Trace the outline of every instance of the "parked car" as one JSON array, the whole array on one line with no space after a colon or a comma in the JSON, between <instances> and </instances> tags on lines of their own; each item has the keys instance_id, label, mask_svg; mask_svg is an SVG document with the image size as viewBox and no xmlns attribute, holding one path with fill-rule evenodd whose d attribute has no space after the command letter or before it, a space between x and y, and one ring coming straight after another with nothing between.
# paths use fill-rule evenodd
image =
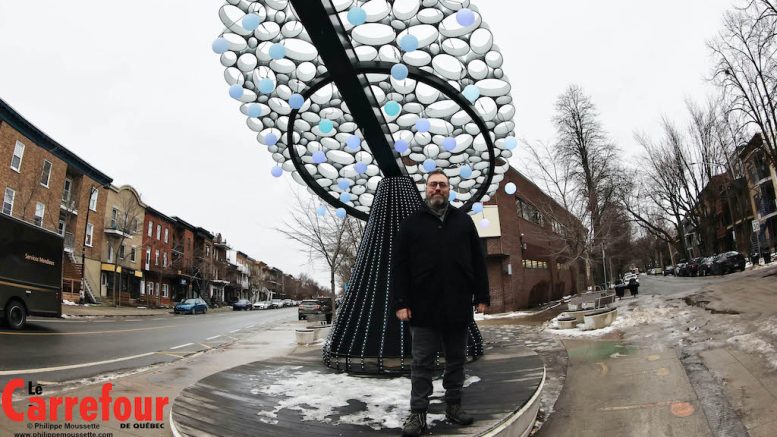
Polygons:
<instances>
[{"instance_id":1,"label":"parked car","mask_svg":"<svg viewBox=\"0 0 777 437\"><path fill-rule=\"evenodd\" d=\"M332 316L331 300L324 298L320 299L315 299L303 300L298 307L298 312L299 320L306 320L311 316L325 316L326 322L331 324Z\"/></svg>"},{"instance_id":2,"label":"parked car","mask_svg":"<svg viewBox=\"0 0 777 437\"><path fill-rule=\"evenodd\" d=\"M252 304L249 300L245 299L239 299L232 304L233 311L246 310L250 310L254 309Z\"/></svg>"},{"instance_id":3,"label":"parked car","mask_svg":"<svg viewBox=\"0 0 777 437\"><path fill-rule=\"evenodd\" d=\"M704 259L701 257L697 257L692 259L687 263L686 268L689 277L690 276L698 276L699 269L701 262Z\"/></svg>"},{"instance_id":4,"label":"parked car","mask_svg":"<svg viewBox=\"0 0 777 437\"><path fill-rule=\"evenodd\" d=\"M626 273L623 278L623 282L628 285L632 279L639 283L639 278L638 274L632 273Z\"/></svg>"},{"instance_id":5,"label":"parked car","mask_svg":"<svg viewBox=\"0 0 777 437\"><path fill-rule=\"evenodd\" d=\"M294 302L290 299L284 299L283 302L283 307L290 307L294 306Z\"/></svg>"},{"instance_id":6,"label":"parked car","mask_svg":"<svg viewBox=\"0 0 777 437\"><path fill-rule=\"evenodd\" d=\"M712 267L713 274L723 275L738 270L745 271L746 259L741 253L735 251L731 251L720 254L716 257Z\"/></svg>"},{"instance_id":7,"label":"parked car","mask_svg":"<svg viewBox=\"0 0 777 437\"><path fill-rule=\"evenodd\" d=\"M186 314L207 313L208 307L207 303L203 299L199 298L189 298L191 299L186 299L176 304L174 308L174 314Z\"/></svg>"},{"instance_id":8,"label":"parked car","mask_svg":"<svg viewBox=\"0 0 777 437\"><path fill-rule=\"evenodd\" d=\"M674 266L670 265L666 266L665 266L663 270L663 276L673 275L674 273Z\"/></svg>"},{"instance_id":9,"label":"parked car","mask_svg":"<svg viewBox=\"0 0 777 437\"><path fill-rule=\"evenodd\" d=\"M675 266L675 275L678 276L688 276L687 266L687 262L684 258Z\"/></svg>"},{"instance_id":10,"label":"parked car","mask_svg":"<svg viewBox=\"0 0 777 437\"><path fill-rule=\"evenodd\" d=\"M717 256L712 256L703 258L699 265L698 272L698 276L706 276L712 274L712 266L714 261Z\"/></svg>"},{"instance_id":11,"label":"parked car","mask_svg":"<svg viewBox=\"0 0 777 437\"><path fill-rule=\"evenodd\" d=\"M264 310L272 308L270 302L266 301L261 301L263 302L257 302L253 303L253 309L258 310Z\"/></svg>"},{"instance_id":12,"label":"parked car","mask_svg":"<svg viewBox=\"0 0 777 437\"><path fill-rule=\"evenodd\" d=\"M273 309L282 308L283 306L283 300L281 299L272 299L270 302L270 308Z\"/></svg>"}]
</instances>

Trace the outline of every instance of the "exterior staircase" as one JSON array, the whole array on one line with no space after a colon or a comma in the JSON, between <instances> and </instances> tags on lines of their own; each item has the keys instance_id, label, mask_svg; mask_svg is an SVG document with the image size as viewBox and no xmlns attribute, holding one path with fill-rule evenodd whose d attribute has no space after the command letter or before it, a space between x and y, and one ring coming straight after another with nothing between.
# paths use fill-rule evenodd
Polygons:
<instances>
[{"instance_id":1,"label":"exterior staircase","mask_svg":"<svg viewBox=\"0 0 777 437\"><path fill-rule=\"evenodd\" d=\"M83 274L83 266L73 252L66 251L68 260L65 263L63 275L63 293L69 292L76 302L80 294L81 287L84 291L84 297L87 303L97 304L99 302L87 278Z\"/></svg>"}]
</instances>

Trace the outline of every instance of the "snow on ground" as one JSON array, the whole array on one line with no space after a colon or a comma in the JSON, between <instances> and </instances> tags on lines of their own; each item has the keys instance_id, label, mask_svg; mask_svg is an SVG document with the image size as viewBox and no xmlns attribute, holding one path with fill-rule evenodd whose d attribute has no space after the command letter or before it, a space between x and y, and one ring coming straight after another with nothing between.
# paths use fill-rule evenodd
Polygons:
<instances>
[{"instance_id":1,"label":"snow on ground","mask_svg":"<svg viewBox=\"0 0 777 437\"><path fill-rule=\"evenodd\" d=\"M73 306L77 306L78 304L74 302L70 301L66 299L63 299L62 302L63 305Z\"/></svg>"},{"instance_id":2,"label":"snow on ground","mask_svg":"<svg viewBox=\"0 0 777 437\"><path fill-rule=\"evenodd\" d=\"M273 409L257 412L261 420L268 423L276 423L279 412L284 409L299 411L304 421L315 421L331 423L335 425L342 424L365 425L377 430L388 428L400 428L409 410L410 379L406 377L384 378L361 377L315 371L300 371L300 366L282 366L270 372L263 373L262 379L271 378L273 383L250 390L253 395L268 395L278 400ZM346 415L339 415L340 411L355 402L365 405L362 411ZM428 414L427 419L429 424L444 420L444 414ZM444 392L441 379L435 379L433 383L435 392L439 395ZM468 375L465 382L465 387L480 381L480 377ZM439 396L431 398L431 404L444 402Z\"/></svg>"}]
</instances>

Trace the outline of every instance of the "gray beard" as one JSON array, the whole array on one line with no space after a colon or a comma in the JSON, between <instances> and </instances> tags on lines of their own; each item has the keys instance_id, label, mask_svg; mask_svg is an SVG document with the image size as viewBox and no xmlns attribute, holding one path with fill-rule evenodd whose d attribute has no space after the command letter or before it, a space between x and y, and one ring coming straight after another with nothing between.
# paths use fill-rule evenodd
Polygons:
<instances>
[{"instance_id":1,"label":"gray beard","mask_svg":"<svg viewBox=\"0 0 777 437\"><path fill-rule=\"evenodd\" d=\"M447 201L448 200L443 197L432 197L431 199L427 199L426 204L427 202L427 206L434 210L438 210L437 211L445 209L447 206Z\"/></svg>"}]
</instances>

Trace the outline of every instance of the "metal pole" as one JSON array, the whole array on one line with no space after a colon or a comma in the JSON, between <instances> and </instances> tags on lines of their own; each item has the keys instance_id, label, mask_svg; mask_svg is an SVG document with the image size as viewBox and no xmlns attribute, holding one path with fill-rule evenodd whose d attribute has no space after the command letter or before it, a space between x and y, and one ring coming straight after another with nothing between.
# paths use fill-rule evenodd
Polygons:
<instances>
[{"instance_id":1,"label":"metal pole","mask_svg":"<svg viewBox=\"0 0 777 437\"><path fill-rule=\"evenodd\" d=\"M81 264L82 268L81 277L81 283L79 293L79 303L83 304L85 300L84 286L85 278L85 262L86 240L86 231L89 223L90 207L91 200L96 190L96 188L92 185L90 188L90 193L87 204L87 209L85 218L84 233L84 237L82 243L82 260Z\"/></svg>"}]
</instances>

